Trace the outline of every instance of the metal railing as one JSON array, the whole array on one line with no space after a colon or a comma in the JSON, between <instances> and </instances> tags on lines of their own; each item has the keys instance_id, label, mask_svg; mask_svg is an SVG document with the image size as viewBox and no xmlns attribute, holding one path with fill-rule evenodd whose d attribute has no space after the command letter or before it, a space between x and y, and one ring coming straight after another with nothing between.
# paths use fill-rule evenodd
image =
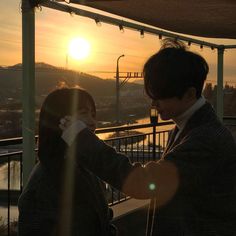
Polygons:
<instances>
[{"instance_id":1,"label":"metal railing","mask_svg":"<svg viewBox=\"0 0 236 236\"><path fill-rule=\"evenodd\" d=\"M96 131L97 136L107 135L103 139L110 145L114 147L117 151L125 153L129 157L131 162L142 162L143 164L151 160L157 160L165 147L168 136L167 125L171 125L173 122L163 122L154 127L152 124L136 125L98 129ZM0 140L0 171L2 179L0 177L0 223L5 223L5 230L8 236L11 235L15 235L12 227L17 226L11 221L16 221L17 217L12 217L12 207L17 213L17 201L22 188L22 137ZM124 194L120 192L108 185L107 186L107 196L111 206L126 200L127 198ZM224 123L230 127L235 127L236 121L236 117L224 117ZM145 132L140 132L140 130L145 130ZM163 130L159 131L161 127ZM1 183L4 180L4 184ZM2 226L0 225L0 231Z\"/></svg>"},{"instance_id":2,"label":"metal railing","mask_svg":"<svg viewBox=\"0 0 236 236\"><path fill-rule=\"evenodd\" d=\"M113 147L118 151L126 154L129 158L131 162L140 162L144 164L151 160L157 160L160 156L166 144L168 136L168 130L158 130L174 123L170 122L164 122L156 125L149 124L137 125L132 125L120 127L105 128L96 130L96 134L102 138L105 142ZM5 212L5 215L0 214L0 219L5 223L6 227L7 235L11 235L12 229L10 228L16 225L11 222L17 220L17 216L12 216L12 209L17 213L17 204L18 198L22 190L22 137L18 138L0 140L0 172L2 173L0 181L0 205L1 212ZM113 205L124 201L128 199L125 195L107 184L106 185L106 192L109 205ZM103 138L105 134L106 138Z\"/></svg>"}]
</instances>

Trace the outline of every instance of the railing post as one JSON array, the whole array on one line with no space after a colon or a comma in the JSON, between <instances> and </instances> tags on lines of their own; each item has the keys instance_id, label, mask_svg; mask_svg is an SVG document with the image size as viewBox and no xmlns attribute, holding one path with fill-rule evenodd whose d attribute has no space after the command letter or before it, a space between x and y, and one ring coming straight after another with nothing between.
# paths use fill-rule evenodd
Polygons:
<instances>
[{"instance_id":1,"label":"railing post","mask_svg":"<svg viewBox=\"0 0 236 236\"><path fill-rule=\"evenodd\" d=\"M10 180L11 180L10 177L11 177L10 172L10 167L11 161L10 163L10 158L9 156L7 160L8 170L8 189L7 193L8 197L7 195L8 199L8 213L7 218L8 216L7 223L7 227L8 235L10 235L10 198L11 200L10 196L11 198L10 194L11 192L10 185L11 187Z\"/></svg>"},{"instance_id":2,"label":"railing post","mask_svg":"<svg viewBox=\"0 0 236 236\"><path fill-rule=\"evenodd\" d=\"M23 106L22 123L23 149L23 186L24 186L34 165L35 161L35 18L34 7L31 6L29 0L22 0L22 66L23 70L22 77L22 102Z\"/></svg>"},{"instance_id":3,"label":"railing post","mask_svg":"<svg viewBox=\"0 0 236 236\"><path fill-rule=\"evenodd\" d=\"M153 123L153 160L157 159L156 158L156 125L157 124Z\"/></svg>"},{"instance_id":4,"label":"railing post","mask_svg":"<svg viewBox=\"0 0 236 236\"><path fill-rule=\"evenodd\" d=\"M217 71L217 101L216 110L218 117L222 122L223 120L223 101L224 97L223 90L223 69L224 51L224 46L222 46L218 48L218 54Z\"/></svg>"}]
</instances>

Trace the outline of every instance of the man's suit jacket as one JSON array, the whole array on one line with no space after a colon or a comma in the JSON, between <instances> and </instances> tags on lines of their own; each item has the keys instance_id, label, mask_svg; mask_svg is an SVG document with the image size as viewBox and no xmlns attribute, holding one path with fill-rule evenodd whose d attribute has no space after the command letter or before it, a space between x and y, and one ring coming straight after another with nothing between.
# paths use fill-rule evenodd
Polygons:
<instances>
[{"instance_id":1,"label":"man's suit jacket","mask_svg":"<svg viewBox=\"0 0 236 236\"><path fill-rule=\"evenodd\" d=\"M83 130L77 137L70 150L76 150L78 161L102 179L133 197L142 199L147 198L157 198L157 208L153 235L164 236L197 236L236 235L236 146L230 131L226 129L218 119L211 105L207 103L197 110L188 121L183 131L175 141L168 145L161 159L156 162L151 162L143 167L140 163L131 164L126 156L119 153L99 139L87 129Z\"/></svg>"},{"instance_id":2,"label":"man's suit jacket","mask_svg":"<svg viewBox=\"0 0 236 236\"><path fill-rule=\"evenodd\" d=\"M174 141L170 133L170 140L164 153L161 159L170 161L177 166L180 174L180 184L176 193L169 203L159 209L156 219L154 235L211 235L236 235L236 146L232 136L228 130L221 124L210 104L206 103L203 107L198 110L189 120L179 137Z\"/></svg>"}]
</instances>

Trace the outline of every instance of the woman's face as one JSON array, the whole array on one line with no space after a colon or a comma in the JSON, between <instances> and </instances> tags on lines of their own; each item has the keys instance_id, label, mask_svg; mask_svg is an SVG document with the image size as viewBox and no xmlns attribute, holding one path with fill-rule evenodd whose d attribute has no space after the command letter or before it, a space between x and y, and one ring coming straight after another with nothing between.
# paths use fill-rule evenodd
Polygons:
<instances>
[{"instance_id":1,"label":"woman's face","mask_svg":"<svg viewBox=\"0 0 236 236\"><path fill-rule=\"evenodd\" d=\"M95 131L96 127L96 122L97 124L96 117L96 111L95 111L93 106L92 105L88 100L87 103L79 110L78 111L76 116L85 123L90 130Z\"/></svg>"}]
</instances>

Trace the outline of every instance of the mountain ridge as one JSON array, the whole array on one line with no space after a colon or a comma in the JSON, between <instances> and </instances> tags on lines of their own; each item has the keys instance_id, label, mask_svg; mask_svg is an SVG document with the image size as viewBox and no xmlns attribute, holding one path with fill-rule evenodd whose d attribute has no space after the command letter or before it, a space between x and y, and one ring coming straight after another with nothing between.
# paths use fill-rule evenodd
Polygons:
<instances>
[{"instance_id":1,"label":"mountain ridge","mask_svg":"<svg viewBox=\"0 0 236 236\"><path fill-rule=\"evenodd\" d=\"M83 88L89 91L94 97L101 96L115 96L115 80L109 79L103 79L99 77L82 72L72 70L68 70L64 68L58 67L42 62L37 62L35 65L35 76L36 92L36 96L42 94L49 93L50 91L59 87L66 86L70 87L74 86L78 86ZM9 91L13 88L21 90L22 84L22 65L23 64L19 63L14 65L0 68L0 78L1 90L5 89ZM131 90L136 89L141 89L144 87L142 85L133 83L127 83L126 87Z\"/></svg>"}]
</instances>

